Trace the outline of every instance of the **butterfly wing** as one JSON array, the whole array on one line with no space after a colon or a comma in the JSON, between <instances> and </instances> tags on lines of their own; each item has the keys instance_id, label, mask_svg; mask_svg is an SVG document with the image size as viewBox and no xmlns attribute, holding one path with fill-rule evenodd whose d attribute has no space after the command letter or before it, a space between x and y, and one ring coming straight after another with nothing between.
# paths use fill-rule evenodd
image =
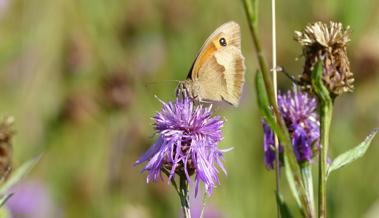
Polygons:
<instances>
[{"instance_id":1,"label":"butterfly wing","mask_svg":"<svg viewBox=\"0 0 379 218\"><path fill-rule=\"evenodd\" d=\"M207 61L199 71L199 78L193 82L198 86L198 95L200 99L216 101L220 101L223 100L235 106L238 106L243 87L245 80L245 69L244 58L238 48L232 46L219 50L211 57Z\"/></svg>"},{"instance_id":2,"label":"butterfly wing","mask_svg":"<svg viewBox=\"0 0 379 218\"><path fill-rule=\"evenodd\" d=\"M227 40L227 46L233 46L239 49L241 48L240 32L240 28L237 22L231 21L222 25L215 30L207 39L204 43L196 57L188 74L187 79L198 79L199 75L200 68L207 62L214 53L222 47L219 43L219 39L224 38Z\"/></svg>"},{"instance_id":3,"label":"butterfly wing","mask_svg":"<svg viewBox=\"0 0 379 218\"><path fill-rule=\"evenodd\" d=\"M241 52L240 27L237 23L231 21L217 28L215 32L210 35L202 47L192 67L189 75L187 79L193 82L193 89L194 95L201 100L226 101L237 107L241 95L244 82L245 67L244 58Z\"/></svg>"}]
</instances>

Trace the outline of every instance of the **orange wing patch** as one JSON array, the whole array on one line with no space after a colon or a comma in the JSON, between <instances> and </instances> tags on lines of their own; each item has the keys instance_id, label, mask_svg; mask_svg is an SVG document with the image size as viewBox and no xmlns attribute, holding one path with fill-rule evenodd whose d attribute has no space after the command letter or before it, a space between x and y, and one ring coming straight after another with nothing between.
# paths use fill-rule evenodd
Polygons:
<instances>
[{"instance_id":1,"label":"orange wing patch","mask_svg":"<svg viewBox=\"0 0 379 218\"><path fill-rule=\"evenodd\" d=\"M203 52L199 54L198 58L197 58L193 68L192 70L191 77L193 79L195 79L199 77L198 73L200 69L209 58L212 57L217 50L216 46L212 43L210 43L207 48L203 50Z\"/></svg>"}]
</instances>

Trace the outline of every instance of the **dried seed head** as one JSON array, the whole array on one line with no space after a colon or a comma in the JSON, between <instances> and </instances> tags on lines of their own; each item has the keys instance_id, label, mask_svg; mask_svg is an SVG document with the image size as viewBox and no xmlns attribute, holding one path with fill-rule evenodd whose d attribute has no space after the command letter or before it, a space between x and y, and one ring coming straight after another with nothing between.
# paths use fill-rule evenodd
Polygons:
<instances>
[{"instance_id":1,"label":"dried seed head","mask_svg":"<svg viewBox=\"0 0 379 218\"><path fill-rule=\"evenodd\" d=\"M354 87L353 86L354 79L353 74L350 70L350 63L348 59L346 46L350 39L350 30L349 26L344 28L341 23L331 22L327 23L317 22L306 26L303 31L295 31L295 40L301 44L303 48L303 54L305 57L305 63L302 75L301 74L300 79L305 88L309 90L311 89L311 74L314 66L319 60L323 60L323 80L333 98L346 92L352 92Z\"/></svg>"},{"instance_id":2,"label":"dried seed head","mask_svg":"<svg viewBox=\"0 0 379 218\"><path fill-rule=\"evenodd\" d=\"M12 137L14 133L12 126L14 122L14 118L12 117L5 117L0 123L0 182L3 182L7 178L10 173L12 166L12 155L13 151L11 141Z\"/></svg>"}]
</instances>

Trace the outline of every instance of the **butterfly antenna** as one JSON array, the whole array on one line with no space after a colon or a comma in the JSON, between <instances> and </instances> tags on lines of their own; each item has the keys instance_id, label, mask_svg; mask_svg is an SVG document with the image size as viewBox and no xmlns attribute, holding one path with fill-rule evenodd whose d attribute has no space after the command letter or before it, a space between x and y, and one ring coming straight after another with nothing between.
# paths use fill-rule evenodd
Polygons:
<instances>
[{"instance_id":1,"label":"butterfly antenna","mask_svg":"<svg viewBox=\"0 0 379 218\"><path fill-rule=\"evenodd\" d=\"M294 77L294 76L289 73L285 68L281 66L277 66L276 69L277 72L281 72L282 73L292 82L297 85L302 85L302 82ZM273 71L273 70L274 69L270 70Z\"/></svg>"},{"instance_id":2,"label":"butterfly antenna","mask_svg":"<svg viewBox=\"0 0 379 218\"><path fill-rule=\"evenodd\" d=\"M178 80L165 80L163 81L154 81L146 82L144 83L144 87L146 88L151 85L156 85L169 82L172 83L172 82L179 83L181 82Z\"/></svg>"},{"instance_id":3,"label":"butterfly antenna","mask_svg":"<svg viewBox=\"0 0 379 218\"><path fill-rule=\"evenodd\" d=\"M144 83L146 84L159 84L169 82L173 82L178 83L181 81L177 80L165 80L161 81L152 81Z\"/></svg>"}]
</instances>

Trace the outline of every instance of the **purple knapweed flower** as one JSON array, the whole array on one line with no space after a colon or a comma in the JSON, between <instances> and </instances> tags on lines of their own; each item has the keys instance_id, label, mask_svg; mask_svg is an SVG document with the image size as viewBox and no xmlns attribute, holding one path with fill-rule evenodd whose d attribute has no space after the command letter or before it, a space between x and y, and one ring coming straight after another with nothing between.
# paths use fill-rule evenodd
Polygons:
<instances>
[{"instance_id":1,"label":"purple knapweed flower","mask_svg":"<svg viewBox=\"0 0 379 218\"><path fill-rule=\"evenodd\" d=\"M156 182L163 169L169 172L169 182L176 174L184 176L185 175L188 181L191 182L190 176L195 174L195 190L196 194L201 181L203 182L209 196L211 195L213 188L219 184L217 164L226 174L226 172L221 161L225 150L221 150L217 147L219 142L224 138L221 129L224 123L220 116L212 116L211 107L195 106L190 98L185 96L182 98L177 98L175 102L166 103L162 101L162 110L153 117L155 130L159 137L155 143L140 159L136 161L136 164L147 163L142 171L148 171L147 182L152 180Z\"/></svg>"},{"instance_id":2,"label":"purple knapweed flower","mask_svg":"<svg viewBox=\"0 0 379 218\"><path fill-rule=\"evenodd\" d=\"M276 160L275 150L274 133L270 128L267 123L263 120L262 122L264 134L263 142L264 148L264 161L267 168L272 169L274 168L275 158ZM282 150L282 146L279 146L279 152L281 153L283 149Z\"/></svg>"},{"instance_id":3,"label":"purple knapweed flower","mask_svg":"<svg viewBox=\"0 0 379 218\"><path fill-rule=\"evenodd\" d=\"M28 182L23 182L10 189L10 192L14 194L10 198L5 205L9 211L11 216L9 217L20 218L38 218L57 217L61 217L59 214L55 204L54 203L51 195L46 186L42 183L38 181L26 181Z\"/></svg>"},{"instance_id":4,"label":"purple knapweed flower","mask_svg":"<svg viewBox=\"0 0 379 218\"><path fill-rule=\"evenodd\" d=\"M316 99L310 96L307 93L299 91L295 88L292 92L290 90L285 94L278 94L278 104L280 112L285 122L291 136L293 146L296 158L299 163L310 162L315 154L314 151L319 149L319 131L320 125L318 116L316 112L317 104ZM266 168L273 169L275 160L274 141L274 133L267 124L263 120L264 138L263 142L264 146L265 159L264 157ZM279 152L282 153L282 146L279 144Z\"/></svg>"}]
</instances>

